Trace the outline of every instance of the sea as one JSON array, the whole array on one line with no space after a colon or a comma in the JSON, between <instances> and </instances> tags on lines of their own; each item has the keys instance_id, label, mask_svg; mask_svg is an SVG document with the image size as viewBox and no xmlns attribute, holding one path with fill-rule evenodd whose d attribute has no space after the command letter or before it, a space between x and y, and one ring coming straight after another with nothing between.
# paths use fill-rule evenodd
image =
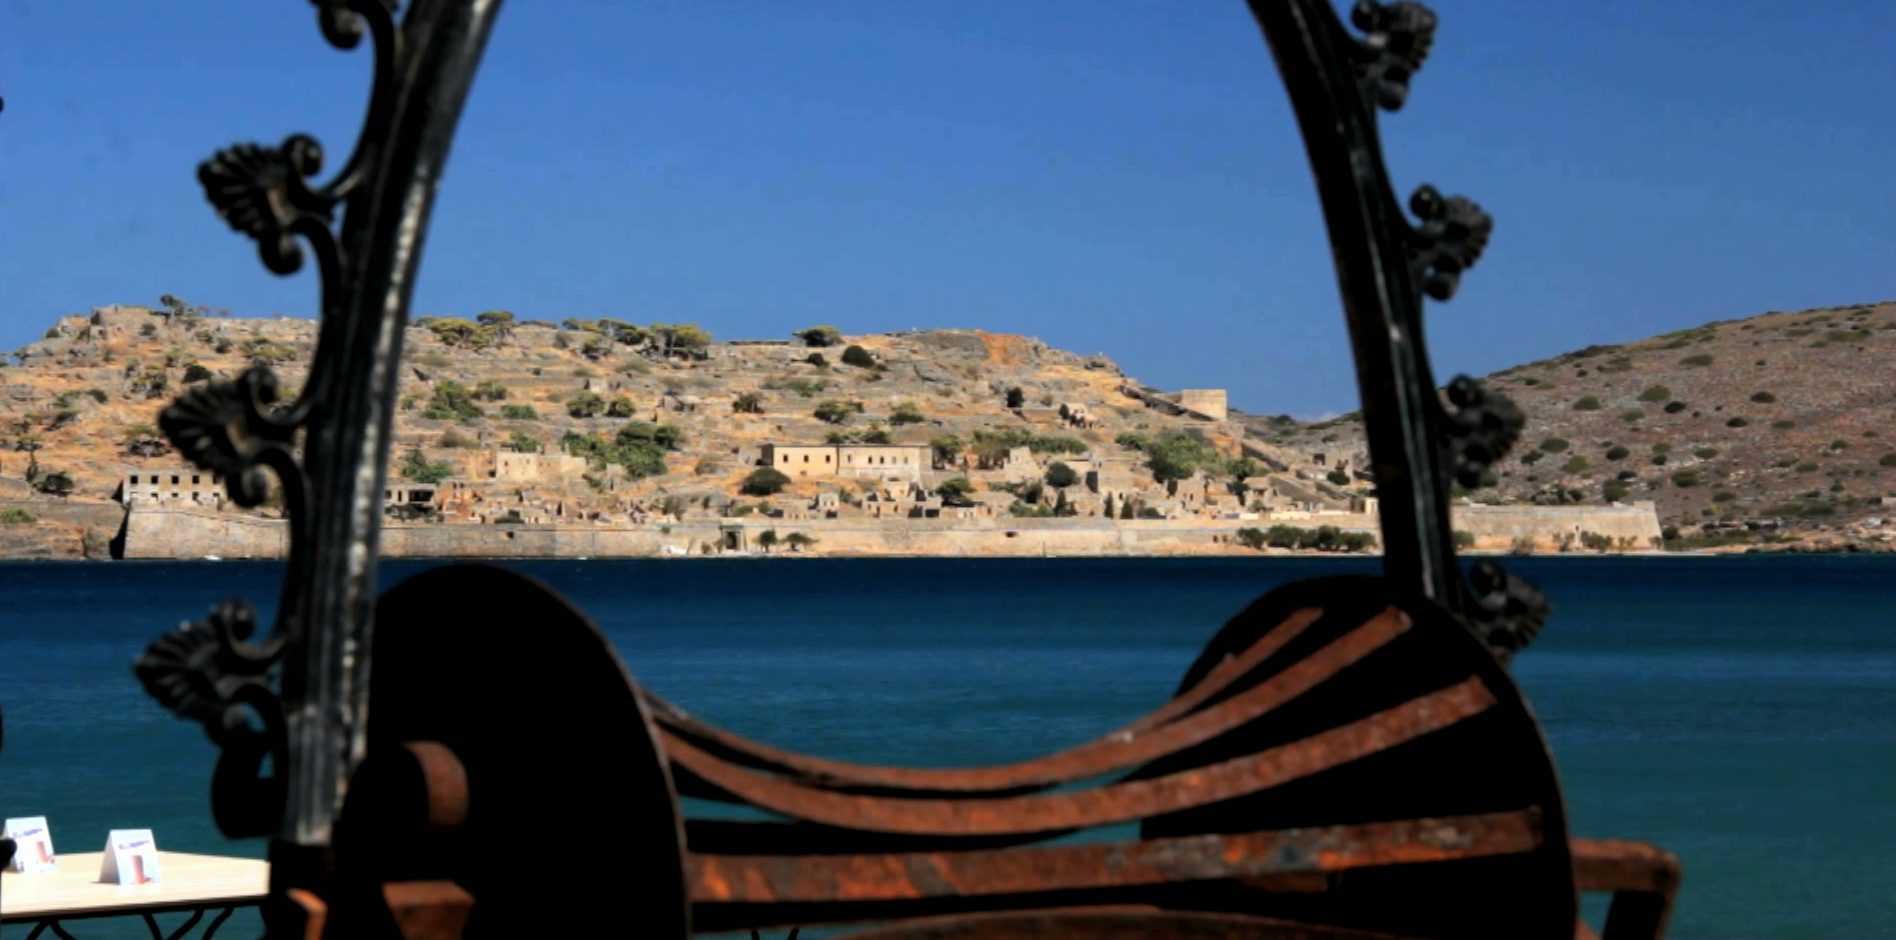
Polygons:
<instances>
[{"instance_id":1,"label":"sea","mask_svg":"<svg viewBox=\"0 0 1896 940\"><path fill-rule=\"evenodd\" d=\"M1546 631L1512 666L1554 750L1576 835L1647 839L1679 854L1686 875L1669 937L1802 939L1896 937L1896 556L1749 556L1516 558L1507 564L1538 582L1556 606ZM510 564L562 591L600 622L637 680L698 716L750 737L819 755L896 764L958 766L1025 758L1089 739L1163 703L1196 653L1225 619L1266 589L1298 578L1375 570L1374 559L1258 557L1202 559L834 559L517 561ZM164 851L262 856L262 842L224 840L210 822L207 781L216 753L199 728L165 714L138 689L130 663L152 638L235 594L273 611L282 565L245 562L0 563L0 816L48 816L60 852L98 851L112 828L151 828ZM69 923L81 937L147 936L139 921ZM380 578L387 587L436 563L387 561ZM259 936L255 915L239 914L219 936ZM535 678L503 694L532 696Z\"/></svg>"}]
</instances>

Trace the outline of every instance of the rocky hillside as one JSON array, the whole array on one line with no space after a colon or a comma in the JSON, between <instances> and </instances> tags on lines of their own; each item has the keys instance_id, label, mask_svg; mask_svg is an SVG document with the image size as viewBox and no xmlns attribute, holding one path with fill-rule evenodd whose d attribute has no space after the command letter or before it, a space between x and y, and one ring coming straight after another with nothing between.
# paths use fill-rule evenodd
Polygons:
<instances>
[{"instance_id":1,"label":"rocky hillside","mask_svg":"<svg viewBox=\"0 0 1896 940\"><path fill-rule=\"evenodd\" d=\"M1129 432L1150 438L1185 430L1224 460L1238 458L1247 445L1237 424L1193 419L1162 407L1108 359L1070 354L1026 337L971 331L938 331L771 341L712 342L694 327L641 327L618 321L521 322L487 314L485 323L461 318L423 321L409 329L392 480L421 465L437 476L490 477L496 450L591 453L627 440L625 428L642 421L663 435L622 447L582 480L547 481L522 499L584 511L637 512L677 497L706 507L736 496L765 444L820 444L831 439L919 445L957 437L972 453L981 438L1056 444L1050 454L1094 453L1135 464L1145 458L1114 441ZM190 384L236 374L253 361L271 362L291 391L305 380L316 324L298 319L253 320L209 318L179 303L170 309L119 306L61 319L38 341L15 351L0 372L0 500L45 497L55 473L68 502L108 502L126 471L178 467L180 460L154 428L159 410ZM1346 500L1350 494L1284 462L1286 499ZM813 497L817 486L797 481L786 494Z\"/></svg>"},{"instance_id":2,"label":"rocky hillside","mask_svg":"<svg viewBox=\"0 0 1896 940\"><path fill-rule=\"evenodd\" d=\"M1848 540L1882 527L1869 524L1890 514L1896 484L1896 302L1787 312L1720 322L1619 345L1596 346L1497 372L1484 380L1519 404L1529 418L1522 442L1499 469L1499 487L1475 497L1510 502L1568 503L1623 499L1654 499L1664 522L1690 536L1699 533L1727 539L1766 538L1773 531L1816 542ZM1360 455L1364 448L1359 417L1352 415L1315 425L1255 415L1243 418L1254 435L1296 449Z\"/></svg>"}]
</instances>

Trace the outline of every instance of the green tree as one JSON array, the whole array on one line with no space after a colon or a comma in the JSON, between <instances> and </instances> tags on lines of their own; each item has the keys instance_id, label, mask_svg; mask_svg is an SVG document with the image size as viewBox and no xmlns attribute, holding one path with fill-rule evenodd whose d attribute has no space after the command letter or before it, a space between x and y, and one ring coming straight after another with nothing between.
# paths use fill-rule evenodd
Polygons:
<instances>
[{"instance_id":1,"label":"green tree","mask_svg":"<svg viewBox=\"0 0 1896 940\"><path fill-rule=\"evenodd\" d=\"M962 453L966 449L967 443L955 435L945 435L933 439L930 443L933 459L936 464L952 465L958 462Z\"/></svg>"},{"instance_id":2,"label":"green tree","mask_svg":"<svg viewBox=\"0 0 1896 940\"><path fill-rule=\"evenodd\" d=\"M1347 473L1340 469L1332 469L1325 477L1327 481L1336 486L1346 486L1350 484L1351 479Z\"/></svg>"},{"instance_id":3,"label":"green tree","mask_svg":"<svg viewBox=\"0 0 1896 940\"><path fill-rule=\"evenodd\" d=\"M1229 480L1231 489L1241 500L1249 489L1247 481L1251 478L1261 475L1265 468L1255 460L1249 457L1239 457L1225 463L1223 469Z\"/></svg>"},{"instance_id":4,"label":"green tree","mask_svg":"<svg viewBox=\"0 0 1896 940\"><path fill-rule=\"evenodd\" d=\"M862 368L875 368L877 364L875 357L861 346L853 344L845 348L840 360L845 364Z\"/></svg>"},{"instance_id":5,"label":"green tree","mask_svg":"<svg viewBox=\"0 0 1896 940\"><path fill-rule=\"evenodd\" d=\"M405 453L399 467L399 472L403 478L426 484L436 484L452 476L454 468L449 462L430 462L418 447L414 447Z\"/></svg>"},{"instance_id":6,"label":"green tree","mask_svg":"<svg viewBox=\"0 0 1896 940\"><path fill-rule=\"evenodd\" d=\"M921 412L917 406L909 402L902 402L897 404L889 419L891 423L897 425L903 425L923 423L926 419L925 415Z\"/></svg>"},{"instance_id":7,"label":"green tree","mask_svg":"<svg viewBox=\"0 0 1896 940\"><path fill-rule=\"evenodd\" d=\"M541 446L537 439L520 431L513 431L506 445L509 450L520 453L539 453Z\"/></svg>"},{"instance_id":8,"label":"green tree","mask_svg":"<svg viewBox=\"0 0 1896 940\"><path fill-rule=\"evenodd\" d=\"M835 400L825 400L816 407L813 414L816 418L830 424L841 424L847 421L853 410L846 403Z\"/></svg>"},{"instance_id":9,"label":"green tree","mask_svg":"<svg viewBox=\"0 0 1896 940\"><path fill-rule=\"evenodd\" d=\"M792 481L787 475L772 468L766 467L755 470L746 476L741 486L741 492L746 495L759 496L775 495Z\"/></svg>"},{"instance_id":10,"label":"green tree","mask_svg":"<svg viewBox=\"0 0 1896 940\"><path fill-rule=\"evenodd\" d=\"M1203 465L1216 459L1216 454L1199 441L1181 432L1169 432L1151 442L1146 450L1148 457L1147 465L1158 481L1164 483L1184 480L1191 476Z\"/></svg>"},{"instance_id":11,"label":"green tree","mask_svg":"<svg viewBox=\"0 0 1896 940\"><path fill-rule=\"evenodd\" d=\"M503 310L490 310L478 314L476 318L477 323L494 329L498 331L511 331L516 323L515 316L512 312Z\"/></svg>"},{"instance_id":12,"label":"green tree","mask_svg":"<svg viewBox=\"0 0 1896 940\"><path fill-rule=\"evenodd\" d=\"M767 529L760 533L758 537L758 543L763 550L767 553L779 543L779 535L775 529Z\"/></svg>"},{"instance_id":13,"label":"green tree","mask_svg":"<svg viewBox=\"0 0 1896 940\"><path fill-rule=\"evenodd\" d=\"M802 532L794 532L785 538L785 543L794 551L801 552L816 544L818 540Z\"/></svg>"},{"instance_id":14,"label":"green tree","mask_svg":"<svg viewBox=\"0 0 1896 940\"><path fill-rule=\"evenodd\" d=\"M964 507L974 505L972 498L973 484L964 476L958 476L949 479L937 486L934 492L942 498L945 506Z\"/></svg>"},{"instance_id":15,"label":"green tree","mask_svg":"<svg viewBox=\"0 0 1896 940\"><path fill-rule=\"evenodd\" d=\"M803 330L794 332L793 335L801 339L810 347L827 347L836 345L841 342L842 335L836 327L827 325L819 325Z\"/></svg>"},{"instance_id":16,"label":"green tree","mask_svg":"<svg viewBox=\"0 0 1896 940\"><path fill-rule=\"evenodd\" d=\"M537 420L539 416L534 406L523 404L508 404L501 407L501 417L510 420Z\"/></svg>"},{"instance_id":17,"label":"green tree","mask_svg":"<svg viewBox=\"0 0 1896 940\"><path fill-rule=\"evenodd\" d=\"M505 387L495 380L483 380L474 388L472 395L476 400L485 401L500 401L507 398L508 393Z\"/></svg>"},{"instance_id":18,"label":"green tree","mask_svg":"<svg viewBox=\"0 0 1896 940\"><path fill-rule=\"evenodd\" d=\"M1005 406L1011 409L1023 407L1024 401L1024 392L1022 388L1015 386L1007 389L1005 395Z\"/></svg>"},{"instance_id":19,"label":"green tree","mask_svg":"<svg viewBox=\"0 0 1896 940\"><path fill-rule=\"evenodd\" d=\"M683 323L679 324L652 324L650 330L657 337L662 354L667 357L678 356L688 358L703 358L712 340L712 334L695 324Z\"/></svg>"},{"instance_id":20,"label":"green tree","mask_svg":"<svg viewBox=\"0 0 1896 940\"><path fill-rule=\"evenodd\" d=\"M1079 474L1070 466L1063 462L1056 461L1047 468L1044 476L1046 484L1060 490L1063 490L1080 482Z\"/></svg>"},{"instance_id":21,"label":"green tree","mask_svg":"<svg viewBox=\"0 0 1896 940\"><path fill-rule=\"evenodd\" d=\"M606 409L606 416L614 418L631 418L635 413L635 406L629 397L619 396L612 399Z\"/></svg>"},{"instance_id":22,"label":"green tree","mask_svg":"<svg viewBox=\"0 0 1896 940\"><path fill-rule=\"evenodd\" d=\"M493 328L462 318L431 318L421 322L444 344L453 348L480 350L494 345L498 338L498 332Z\"/></svg>"},{"instance_id":23,"label":"green tree","mask_svg":"<svg viewBox=\"0 0 1896 940\"><path fill-rule=\"evenodd\" d=\"M454 380L444 380L435 384L430 402L423 412L423 417L440 420L455 420L466 422L480 418L485 414L474 400L473 392Z\"/></svg>"}]
</instances>

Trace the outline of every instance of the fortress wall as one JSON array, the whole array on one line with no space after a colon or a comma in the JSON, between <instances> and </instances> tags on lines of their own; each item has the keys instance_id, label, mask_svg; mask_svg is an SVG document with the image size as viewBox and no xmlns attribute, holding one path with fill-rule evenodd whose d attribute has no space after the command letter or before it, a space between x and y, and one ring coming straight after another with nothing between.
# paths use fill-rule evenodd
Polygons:
<instances>
[{"instance_id":1,"label":"fortress wall","mask_svg":"<svg viewBox=\"0 0 1896 940\"><path fill-rule=\"evenodd\" d=\"M527 557L606 558L700 554L702 544L721 545L724 530L737 528L753 551L762 532L774 529L781 540L798 531L818 540L813 553L826 555L1069 556L1199 554L1240 551L1233 542L1238 529L1286 524L1304 528L1333 525L1345 530L1376 532L1375 516L1337 513L1282 520L1104 520L1093 518L1013 519L774 520L749 517L739 520L643 526L565 526L389 524L382 531L382 552L389 557L488 558ZM287 524L233 513L169 508L139 508L127 521L126 558L283 557L287 547ZM1475 533L1478 548L1506 549L1523 536L1550 548L1562 534L1593 532L1615 538L1630 537L1643 549L1660 533L1652 503L1608 507L1455 507L1455 527Z\"/></svg>"},{"instance_id":2,"label":"fortress wall","mask_svg":"<svg viewBox=\"0 0 1896 940\"><path fill-rule=\"evenodd\" d=\"M1654 502L1643 501L1609 506L1501 506L1465 505L1453 507L1454 527L1474 534L1477 548L1509 548L1517 538L1532 539L1542 547L1548 547L1564 535L1576 537L1588 531L1617 539L1632 538L1637 549L1648 549L1662 534Z\"/></svg>"},{"instance_id":3,"label":"fortress wall","mask_svg":"<svg viewBox=\"0 0 1896 940\"><path fill-rule=\"evenodd\" d=\"M287 554L288 526L284 521L254 517L244 514L174 508L140 508L128 513L125 522L125 559L162 559L201 558L210 554L226 558L281 558Z\"/></svg>"}]
</instances>

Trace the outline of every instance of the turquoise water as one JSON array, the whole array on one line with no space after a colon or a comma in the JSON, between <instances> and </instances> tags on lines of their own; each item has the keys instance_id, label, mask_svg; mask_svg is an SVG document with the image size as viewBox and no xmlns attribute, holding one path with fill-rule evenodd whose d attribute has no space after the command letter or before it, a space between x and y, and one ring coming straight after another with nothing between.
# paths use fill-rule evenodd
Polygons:
<instances>
[{"instance_id":1,"label":"turquoise water","mask_svg":"<svg viewBox=\"0 0 1896 940\"><path fill-rule=\"evenodd\" d=\"M1511 563L1545 587L1559 608L1547 631L1514 667L1555 748L1577 834L1654 840L1682 856L1687 873L1672 938L1854 938L1887 935L1896 866L1896 557L1530 558ZM754 738L847 759L941 765L1023 758L1087 739L1161 703L1221 621L1267 587L1298 578L1372 568L1366 561L1258 558L1189 560L886 560L526 562L517 566L562 590L600 621L639 680L698 715ZM280 566L242 563L0 564L0 703L7 725L0 765L0 815L48 815L62 852L98 851L109 828L152 827L164 850L261 855L261 843L228 843L213 831L206 804L213 749L196 728L165 716L138 691L128 664L151 638L234 592L271 607ZM403 561L385 567L385 585L428 566ZM256 936L255 920L233 922L222 936Z\"/></svg>"}]
</instances>

